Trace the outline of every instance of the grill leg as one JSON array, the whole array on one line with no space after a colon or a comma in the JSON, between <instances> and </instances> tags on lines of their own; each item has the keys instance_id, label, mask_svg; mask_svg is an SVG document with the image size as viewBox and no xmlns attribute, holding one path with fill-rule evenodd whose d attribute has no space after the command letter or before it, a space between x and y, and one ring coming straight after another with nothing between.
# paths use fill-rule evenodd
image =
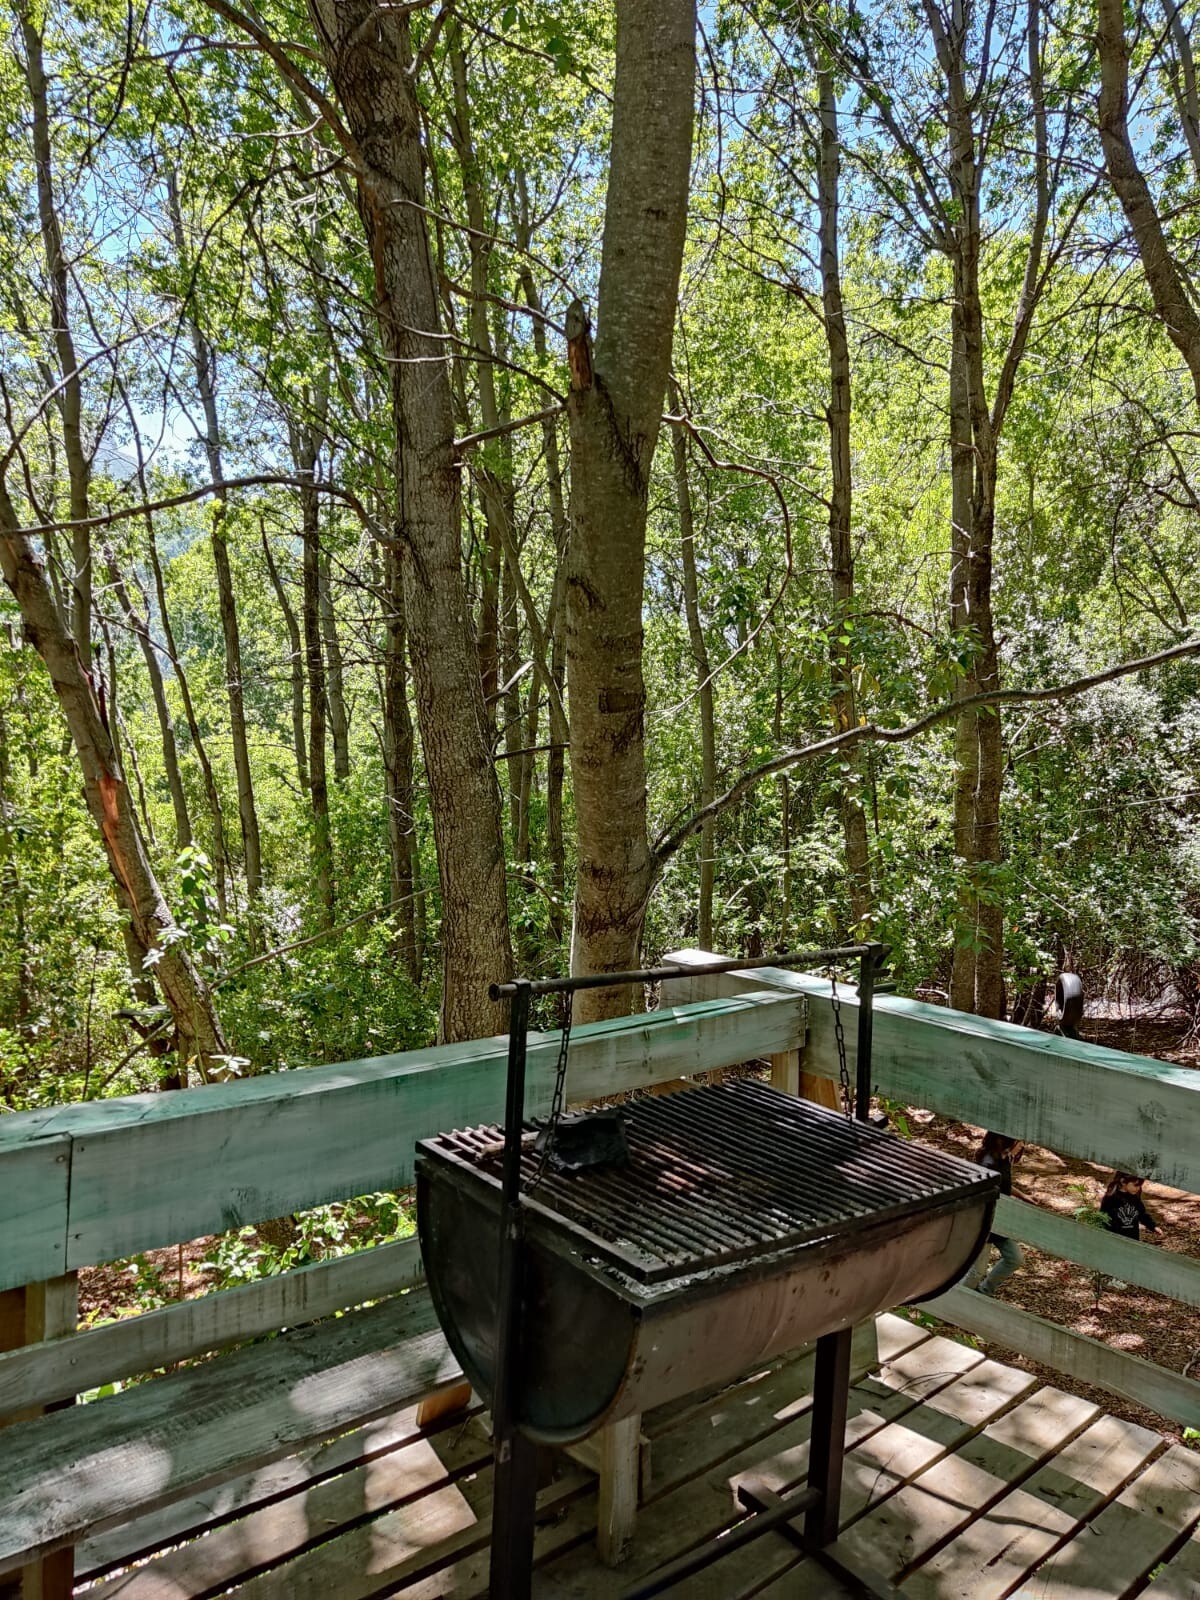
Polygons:
<instances>
[{"instance_id":1,"label":"grill leg","mask_svg":"<svg viewBox=\"0 0 1200 1600\"><path fill-rule=\"evenodd\" d=\"M506 1436L497 1435L495 1453L492 1532L490 1559L489 1600L531 1600L537 1485L537 1446L516 1429Z\"/></svg>"},{"instance_id":2,"label":"grill leg","mask_svg":"<svg viewBox=\"0 0 1200 1600\"><path fill-rule=\"evenodd\" d=\"M822 1496L805 1517L804 1536L809 1548L818 1548L834 1541L838 1534L853 1330L847 1329L819 1337L816 1347L811 1438L807 1484Z\"/></svg>"}]
</instances>

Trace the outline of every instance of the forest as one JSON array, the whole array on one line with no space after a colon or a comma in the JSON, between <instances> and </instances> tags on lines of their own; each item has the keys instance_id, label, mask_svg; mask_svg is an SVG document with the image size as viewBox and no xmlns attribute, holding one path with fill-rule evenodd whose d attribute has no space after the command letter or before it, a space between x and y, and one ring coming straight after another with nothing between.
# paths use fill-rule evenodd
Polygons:
<instances>
[{"instance_id":1,"label":"forest","mask_svg":"<svg viewBox=\"0 0 1200 1600\"><path fill-rule=\"evenodd\" d=\"M623 970L685 944L748 957L868 935L888 942L899 988L986 1016L1038 1021L1064 965L1100 993L1200 1019L1200 156L1199 13L1173 0L614 0L11 0L0 61L0 1097L9 1111L373 1055L500 1032L487 984L511 975ZM576 1021L630 1009L628 991L579 995Z\"/></svg>"}]
</instances>

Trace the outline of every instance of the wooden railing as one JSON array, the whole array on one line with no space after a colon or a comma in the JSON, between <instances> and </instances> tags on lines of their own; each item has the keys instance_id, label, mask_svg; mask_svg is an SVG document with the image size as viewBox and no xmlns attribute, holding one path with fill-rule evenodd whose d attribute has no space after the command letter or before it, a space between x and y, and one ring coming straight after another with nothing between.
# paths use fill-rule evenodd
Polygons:
<instances>
[{"instance_id":1,"label":"wooden railing","mask_svg":"<svg viewBox=\"0 0 1200 1600\"><path fill-rule=\"evenodd\" d=\"M1070 1157L1130 1171L1171 1187L1200 1194L1200 1071L889 995L875 999L873 1079L877 1092L893 1100L997 1131ZM927 1307L944 1320L1083 1382L1107 1389L1187 1427L1200 1428L1200 1382L960 1286ZM996 1229L1051 1255L1195 1307L1200 1305L1200 1262L1183 1254L1132 1241L1013 1198L999 1202ZM750 989L802 996L808 1002L809 1032L802 1060L804 1072L827 1079L838 1075L831 983L826 976L758 968L751 973L698 977L685 983L691 1001L727 996ZM857 998L854 987L838 983L850 1073L854 1077ZM667 959L686 965L712 959L707 952L681 951Z\"/></svg>"},{"instance_id":2,"label":"wooden railing","mask_svg":"<svg viewBox=\"0 0 1200 1600\"><path fill-rule=\"evenodd\" d=\"M400 1241L166 1307L108 1326L76 1332L72 1285L77 1269L317 1205L408 1185L416 1140L450 1127L499 1119L502 1113L506 1041L498 1038L168 1094L96 1102L0 1118L0 1420L61 1402L101 1383L153 1369L393 1293L421 1275L416 1241ZM895 1100L1012 1134L1065 1155L1135 1170L1164 1184L1200 1193L1200 1072L883 995L876 1005L874 1079L879 1092ZM777 1084L795 1089L806 1075L837 1077L830 981L818 975L761 970L686 980L669 998L684 1001L651 1014L577 1028L572 1039L568 1097L576 1102L660 1084L755 1058L771 1058ZM1086 1382L1105 1387L1186 1425L1200 1428L1200 1383L1006 1305L958 1288L935 1303L936 1315ZM1054 1255L1198 1307L1200 1264L1179 1254L1120 1239L1016 1200L1002 1202L998 1227ZM553 1032L530 1038L528 1109L534 1116L548 1108L559 1038ZM842 983L849 1070L854 1073L856 994ZM680 965L708 958L699 952L681 952Z\"/></svg>"}]
</instances>

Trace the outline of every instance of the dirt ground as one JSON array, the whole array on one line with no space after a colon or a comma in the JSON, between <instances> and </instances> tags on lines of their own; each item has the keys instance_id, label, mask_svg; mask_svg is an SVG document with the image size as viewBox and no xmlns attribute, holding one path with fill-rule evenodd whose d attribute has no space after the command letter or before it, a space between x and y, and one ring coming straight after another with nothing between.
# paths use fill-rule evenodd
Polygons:
<instances>
[{"instance_id":1,"label":"dirt ground","mask_svg":"<svg viewBox=\"0 0 1200 1600\"><path fill-rule=\"evenodd\" d=\"M1111 1346L1181 1373L1192 1362L1191 1375L1200 1378L1200 1312L1134 1286L1105 1285L1097 1300L1088 1271L1023 1245L1026 1265L997 1291L998 1298ZM1082 1205L1097 1206L1112 1171L1030 1146L1014 1169L1014 1195L1031 1203L1070 1217ZM1095 1042L1200 1069L1200 1053L1180 1022L1137 1020L1085 1025L1085 1037ZM1143 1199L1159 1230L1142 1237L1161 1249L1200 1256L1200 1196L1146 1183ZM1074 1383L1000 1346L985 1346L989 1355L1087 1397L1110 1413L1181 1439L1181 1427L1105 1391ZM912 1137L971 1160L983 1131L915 1108L907 1113Z\"/></svg>"}]
</instances>

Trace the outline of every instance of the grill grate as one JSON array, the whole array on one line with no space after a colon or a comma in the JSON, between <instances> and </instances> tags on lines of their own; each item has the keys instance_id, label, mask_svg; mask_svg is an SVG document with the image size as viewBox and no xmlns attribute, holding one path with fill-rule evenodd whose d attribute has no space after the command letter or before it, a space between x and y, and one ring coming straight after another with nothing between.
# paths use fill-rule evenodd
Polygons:
<instances>
[{"instance_id":1,"label":"grill grate","mask_svg":"<svg viewBox=\"0 0 1200 1600\"><path fill-rule=\"evenodd\" d=\"M992 1179L980 1168L784 1094L753 1080L744 1080L636 1100L624 1106L630 1165L566 1174L548 1170L531 1190L538 1166L530 1148L522 1159L523 1198L532 1213L551 1219L582 1247L648 1284L746 1260L766 1253L856 1232L887 1219L931 1208L986 1187ZM422 1148L495 1177L500 1171L503 1131L494 1126L451 1132L426 1142Z\"/></svg>"}]
</instances>

